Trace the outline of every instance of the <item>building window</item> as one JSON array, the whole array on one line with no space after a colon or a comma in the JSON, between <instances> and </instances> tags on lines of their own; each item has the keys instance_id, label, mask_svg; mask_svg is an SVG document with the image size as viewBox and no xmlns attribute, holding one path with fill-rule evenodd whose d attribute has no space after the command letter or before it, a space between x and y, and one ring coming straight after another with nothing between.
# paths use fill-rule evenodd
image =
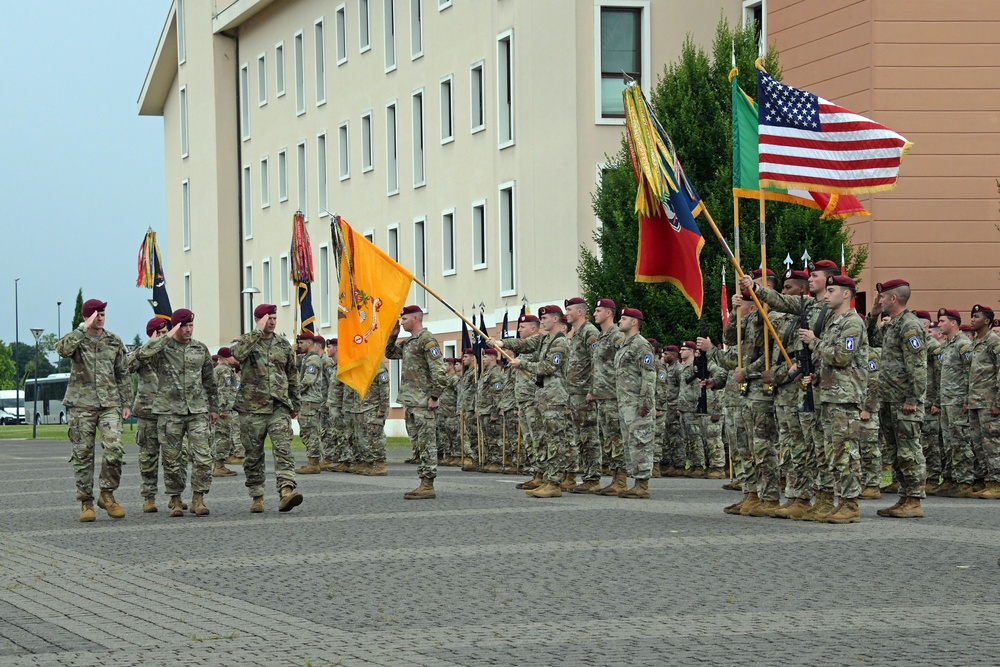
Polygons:
<instances>
[{"instance_id":1,"label":"building window","mask_svg":"<svg viewBox=\"0 0 1000 667\"><path fill-rule=\"evenodd\" d=\"M598 6L597 31L599 42L597 52L599 59L599 118L624 119L624 107L622 92L624 86L623 73L640 82L644 90L648 88L648 43L648 14L649 2L645 0L620 0L611 6Z\"/></svg>"},{"instance_id":2,"label":"building window","mask_svg":"<svg viewBox=\"0 0 1000 667\"><path fill-rule=\"evenodd\" d=\"M439 12L452 6L452 0L438 0L438 6Z\"/></svg>"},{"instance_id":3,"label":"building window","mask_svg":"<svg viewBox=\"0 0 1000 667\"><path fill-rule=\"evenodd\" d=\"M470 75L471 133L475 133L485 129L484 102L484 62L481 61L471 66Z\"/></svg>"},{"instance_id":4,"label":"building window","mask_svg":"<svg viewBox=\"0 0 1000 667\"><path fill-rule=\"evenodd\" d=\"M387 191L390 196L398 193L397 136L396 109L395 103L390 103L386 108L386 127Z\"/></svg>"},{"instance_id":5,"label":"building window","mask_svg":"<svg viewBox=\"0 0 1000 667\"><path fill-rule=\"evenodd\" d=\"M186 61L186 30L185 23L184 0L177 0L176 19L177 50L178 54L178 66L183 65Z\"/></svg>"},{"instance_id":6,"label":"building window","mask_svg":"<svg viewBox=\"0 0 1000 667\"><path fill-rule=\"evenodd\" d=\"M300 31L294 35L294 58L296 97L296 111L297 115L301 115L305 113L304 65L303 33Z\"/></svg>"},{"instance_id":7,"label":"building window","mask_svg":"<svg viewBox=\"0 0 1000 667\"><path fill-rule=\"evenodd\" d=\"M244 63L241 67L240 72L240 110L241 137L244 142L250 139L250 114L249 91L249 73L248 64Z\"/></svg>"},{"instance_id":8,"label":"building window","mask_svg":"<svg viewBox=\"0 0 1000 667\"><path fill-rule=\"evenodd\" d=\"M411 60L415 60L423 55L422 5L422 0L410 0L410 29L411 51Z\"/></svg>"},{"instance_id":9,"label":"building window","mask_svg":"<svg viewBox=\"0 0 1000 667\"><path fill-rule=\"evenodd\" d=\"M442 212L442 267L443 275L453 275L456 273L455 228L454 209L448 209Z\"/></svg>"},{"instance_id":10,"label":"building window","mask_svg":"<svg viewBox=\"0 0 1000 667\"><path fill-rule=\"evenodd\" d=\"M282 42L275 45L275 55L276 97L282 97L285 93L285 77L284 48Z\"/></svg>"},{"instance_id":11,"label":"building window","mask_svg":"<svg viewBox=\"0 0 1000 667\"><path fill-rule=\"evenodd\" d=\"M331 303L330 298L331 293L330 288L330 254L328 245L322 244L319 250L319 272L320 294L320 318L321 326L326 327L330 326Z\"/></svg>"},{"instance_id":12,"label":"building window","mask_svg":"<svg viewBox=\"0 0 1000 667\"><path fill-rule=\"evenodd\" d=\"M298 178L297 187L297 210L302 212L305 218L308 219L307 204L307 174L306 151L306 146L305 142L300 142L297 146L297 174Z\"/></svg>"},{"instance_id":13,"label":"building window","mask_svg":"<svg viewBox=\"0 0 1000 667\"><path fill-rule=\"evenodd\" d=\"M272 304L271 277L271 263L270 258L263 258L262 263L261 295L261 303Z\"/></svg>"},{"instance_id":14,"label":"building window","mask_svg":"<svg viewBox=\"0 0 1000 667\"><path fill-rule=\"evenodd\" d=\"M325 47L324 24L322 19L316 21L314 26L315 48L316 93L316 106L324 105L326 101L325 60Z\"/></svg>"},{"instance_id":15,"label":"building window","mask_svg":"<svg viewBox=\"0 0 1000 667\"><path fill-rule=\"evenodd\" d=\"M190 206L190 197L189 180L186 179L182 181L182 233L183 249L186 251L191 249L191 229Z\"/></svg>"},{"instance_id":16,"label":"building window","mask_svg":"<svg viewBox=\"0 0 1000 667\"><path fill-rule=\"evenodd\" d=\"M369 4L370 0L359 0L359 53L363 53L371 49L370 36L370 11Z\"/></svg>"},{"instance_id":17,"label":"building window","mask_svg":"<svg viewBox=\"0 0 1000 667\"><path fill-rule=\"evenodd\" d=\"M346 121L338 127L339 151L339 177L341 181L345 180L350 178L349 153L349 125Z\"/></svg>"},{"instance_id":18,"label":"building window","mask_svg":"<svg viewBox=\"0 0 1000 667\"><path fill-rule=\"evenodd\" d=\"M414 188L426 185L425 176L423 104L423 94L422 90L413 93L411 100L412 106L412 130L413 182Z\"/></svg>"},{"instance_id":19,"label":"building window","mask_svg":"<svg viewBox=\"0 0 1000 667\"><path fill-rule=\"evenodd\" d=\"M278 172L279 202L284 202L288 200L288 181L287 158L287 153L286 149L281 149L278 154Z\"/></svg>"},{"instance_id":20,"label":"building window","mask_svg":"<svg viewBox=\"0 0 1000 667\"><path fill-rule=\"evenodd\" d=\"M599 192L602 186L604 177L608 170L608 163L601 162L596 164L596 187L595 192ZM595 231L599 236L603 231L603 222L600 217L595 214ZM594 252L599 261L602 257L601 244L597 243Z\"/></svg>"},{"instance_id":21,"label":"building window","mask_svg":"<svg viewBox=\"0 0 1000 667\"><path fill-rule=\"evenodd\" d=\"M253 237L252 214L252 174L250 165L243 166L243 201L244 233L244 239L250 239Z\"/></svg>"},{"instance_id":22,"label":"building window","mask_svg":"<svg viewBox=\"0 0 1000 667\"><path fill-rule=\"evenodd\" d=\"M290 293L289 289L290 281L290 271L289 258L287 254L282 254L279 259L279 292L281 305L290 305Z\"/></svg>"},{"instance_id":23,"label":"building window","mask_svg":"<svg viewBox=\"0 0 1000 667\"><path fill-rule=\"evenodd\" d=\"M486 226L487 222L486 213L486 203L484 199L473 203L472 210L473 254L473 270L487 269L487 239Z\"/></svg>"},{"instance_id":24,"label":"building window","mask_svg":"<svg viewBox=\"0 0 1000 667\"><path fill-rule=\"evenodd\" d=\"M399 388L401 381L401 367L400 360L394 359L389 361L390 381L390 403L392 407L401 407L398 401Z\"/></svg>"},{"instance_id":25,"label":"building window","mask_svg":"<svg viewBox=\"0 0 1000 667\"><path fill-rule=\"evenodd\" d=\"M388 227L387 234L387 246L386 253L395 261L399 262L399 248L398 225L393 225Z\"/></svg>"},{"instance_id":26,"label":"building window","mask_svg":"<svg viewBox=\"0 0 1000 667\"><path fill-rule=\"evenodd\" d=\"M243 294L244 300L244 310L245 316L244 323L245 331L252 331L255 324L251 305L253 304L253 294ZM244 269L244 289L254 286L253 272L253 268L252 264L247 264Z\"/></svg>"},{"instance_id":27,"label":"building window","mask_svg":"<svg viewBox=\"0 0 1000 667\"><path fill-rule=\"evenodd\" d=\"M338 66L347 63L346 15L346 7L342 4L336 10L337 62Z\"/></svg>"},{"instance_id":28,"label":"building window","mask_svg":"<svg viewBox=\"0 0 1000 667\"><path fill-rule=\"evenodd\" d=\"M192 280L191 273L184 273L184 307L189 310L192 309Z\"/></svg>"},{"instance_id":29,"label":"building window","mask_svg":"<svg viewBox=\"0 0 1000 667\"><path fill-rule=\"evenodd\" d=\"M374 230L367 230L363 235L365 239L374 244L375 242L375 234Z\"/></svg>"},{"instance_id":30,"label":"building window","mask_svg":"<svg viewBox=\"0 0 1000 667\"><path fill-rule=\"evenodd\" d=\"M395 19L394 10L395 0L383 0L384 6L383 11L384 33L385 71L387 73L396 68L395 29Z\"/></svg>"},{"instance_id":31,"label":"building window","mask_svg":"<svg viewBox=\"0 0 1000 667\"><path fill-rule=\"evenodd\" d=\"M188 97L187 86L181 86L179 93L179 113L181 153L181 158L187 158L189 154L188 117Z\"/></svg>"},{"instance_id":32,"label":"building window","mask_svg":"<svg viewBox=\"0 0 1000 667\"><path fill-rule=\"evenodd\" d=\"M440 120L441 144L449 143L454 140L454 129L453 125L454 113L452 89L453 79L452 74L440 80Z\"/></svg>"},{"instance_id":33,"label":"building window","mask_svg":"<svg viewBox=\"0 0 1000 667\"><path fill-rule=\"evenodd\" d=\"M516 270L515 256L516 238L514 183L508 183L500 186L499 192L500 262L500 284L501 296L508 296L514 293L516 286L515 274Z\"/></svg>"},{"instance_id":34,"label":"building window","mask_svg":"<svg viewBox=\"0 0 1000 667\"><path fill-rule=\"evenodd\" d=\"M756 42L759 46L759 51L766 51L767 35L767 23L766 0L743 0L743 28L753 27Z\"/></svg>"},{"instance_id":35,"label":"building window","mask_svg":"<svg viewBox=\"0 0 1000 667\"><path fill-rule=\"evenodd\" d=\"M321 218L326 215L328 210L328 180L327 157L327 138L325 133L320 133L317 138L317 165L318 187L318 214Z\"/></svg>"},{"instance_id":36,"label":"building window","mask_svg":"<svg viewBox=\"0 0 1000 667\"><path fill-rule=\"evenodd\" d=\"M261 202L261 208L268 208L270 204L269 183L269 162L268 157L264 156L260 162L260 180Z\"/></svg>"},{"instance_id":37,"label":"building window","mask_svg":"<svg viewBox=\"0 0 1000 667\"><path fill-rule=\"evenodd\" d=\"M427 265L426 250L425 225L425 218L421 217L414 220L414 277L422 282L426 282L426 269ZM415 301L417 305L426 310L427 306L427 294L426 290L418 285L415 285Z\"/></svg>"},{"instance_id":38,"label":"building window","mask_svg":"<svg viewBox=\"0 0 1000 667\"><path fill-rule=\"evenodd\" d=\"M258 106L261 107L267 104L267 87L266 80L267 76L266 71L266 54L264 53L259 54L257 59L258 101Z\"/></svg>"},{"instance_id":39,"label":"building window","mask_svg":"<svg viewBox=\"0 0 1000 667\"><path fill-rule=\"evenodd\" d=\"M372 130L372 113L369 111L361 116L361 133L362 155L362 171L367 172L373 170Z\"/></svg>"},{"instance_id":40,"label":"building window","mask_svg":"<svg viewBox=\"0 0 1000 667\"><path fill-rule=\"evenodd\" d=\"M514 101L513 80L514 74L512 33L508 31L497 37L497 93L498 115L498 141L500 149L514 144Z\"/></svg>"}]
</instances>

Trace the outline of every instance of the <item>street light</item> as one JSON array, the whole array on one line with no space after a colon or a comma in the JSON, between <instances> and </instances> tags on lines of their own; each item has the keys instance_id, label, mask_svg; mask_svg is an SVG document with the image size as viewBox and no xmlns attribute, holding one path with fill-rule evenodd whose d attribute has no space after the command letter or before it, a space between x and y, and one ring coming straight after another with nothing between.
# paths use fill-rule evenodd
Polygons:
<instances>
[{"instance_id":1,"label":"street light","mask_svg":"<svg viewBox=\"0 0 1000 667\"><path fill-rule=\"evenodd\" d=\"M38 418L37 414L38 390L38 377L39 355L39 343L44 329L40 328L32 328L30 330L34 337L35 341L35 360L34 377L33 398L34 402L33 409L33 420L32 439L36 438Z\"/></svg>"},{"instance_id":2,"label":"street light","mask_svg":"<svg viewBox=\"0 0 1000 667\"><path fill-rule=\"evenodd\" d=\"M61 338L61 301L57 301L57 338Z\"/></svg>"},{"instance_id":3,"label":"street light","mask_svg":"<svg viewBox=\"0 0 1000 667\"><path fill-rule=\"evenodd\" d=\"M20 392L20 378L17 371L17 359L19 344L19 320L18 297L18 284L21 277L16 277L15 281L15 349L14 353L15 373L15 393L16 403L15 416L20 424L21 415Z\"/></svg>"},{"instance_id":4,"label":"street light","mask_svg":"<svg viewBox=\"0 0 1000 667\"><path fill-rule=\"evenodd\" d=\"M258 288L250 286L241 291L244 295L248 295L249 299L249 307L248 311L252 318L253 310L253 304L254 294L258 294L262 291Z\"/></svg>"}]
</instances>

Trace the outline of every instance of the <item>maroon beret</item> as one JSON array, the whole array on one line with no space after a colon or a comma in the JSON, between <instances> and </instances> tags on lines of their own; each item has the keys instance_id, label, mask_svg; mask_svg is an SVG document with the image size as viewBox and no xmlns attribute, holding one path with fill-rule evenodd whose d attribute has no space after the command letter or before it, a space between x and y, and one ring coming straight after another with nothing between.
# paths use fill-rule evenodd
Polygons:
<instances>
[{"instance_id":1,"label":"maroon beret","mask_svg":"<svg viewBox=\"0 0 1000 667\"><path fill-rule=\"evenodd\" d=\"M888 281L876 284L876 290L879 294L896 288L910 285L907 281L900 279L893 279Z\"/></svg>"},{"instance_id":2,"label":"maroon beret","mask_svg":"<svg viewBox=\"0 0 1000 667\"><path fill-rule=\"evenodd\" d=\"M563 317L563 312L562 308L557 305L549 305L539 308L539 316L550 315L558 315L559 317Z\"/></svg>"},{"instance_id":3,"label":"maroon beret","mask_svg":"<svg viewBox=\"0 0 1000 667\"><path fill-rule=\"evenodd\" d=\"M482 353L483 355L494 356L498 356L498 353L499 354L497 350L493 348L485 348Z\"/></svg>"},{"instance_id":4,"label":"maroon beret","mask_svg":"<svg viewBox=\"0 0 1000 667\"><path fill-rule=\"evenodd\" d=\"M229 347L220 347L218 351L218 357L223 358L231 358L232 354Z\"/></svg>"},{"instance_id":5,"label":"maroon beret","mask_svg":"<svg viewBox=\"0 0 1000 667\"><path fill-rule=\"evenodd\" d=\"M971 313L974 315L978 313L989 313L989 319L993 319L994 312L992 308L978 304L973 306Z\"/></svg>"},{"instance_id":6,"label":"maroon beret","mask_svg":"<svg viewBox=\"0 0 1000 667\"><path fill-rule=\"evenodd\" d=\"M81 312L84 318L88 318L94 313L104 311L107 305L107 302L103 302L97 299L90 299L83 304Z\"/></svg>"},{"instance_id":7,"label":"maroon beret","mask_svg":"<svg viewBox=\"0 0 1000 667\"><path fill-rule=\"evenodd\" d=\"M616 311L617 309L615 302L612 299L603 298L596 301L596 307L601 308L606 308L612 311Z\"/></svg>"},{"instance_id":8,"label":"maroon beret","mask_svg":"<svg viewBox=\"0 0 1000 667\"><path fill-rule=\"evenodd\" d=\"M406 305L402 310L402 315L411 314L421 313L423 312L421 307L417 305Z\"/></svg>"},{"instance_id":9,"label":"maroon beret","mask_svg":"<svg viewBox=\"0 0 1000 667\"><path fill-rule=\"evenodd\" d=\"M967 324L963 324L961 325L960 326L960 330L964 332L967 332L972 330L972 329L971 325Z\"/></svg>"},{"instance_id":10,"label":"maroon beret","mask_svg":"<svg viewBox=\"0 0 1000 667\"><path fill-rule=\"evenodd\" d=\"M840 275L832 275L827 277L826 286L835 286L856 288L855 281L848 276Z\"/></svg>"},{"instance_id":11,"label":"maroon beret","mask_svg":"<svg viewBox=\"0 0 1000 667\"><path fill-rule=\"evenodd\" d=\"M146 327L146 332L147 336L151 336L156 331L171 324L168 320L158 316L148 320Z\"/></svg>"},{"instance_id":12,"label":"maroon beret","mask_svg":"<svg viewBox=\"0 0 1000 667\"><path fill-rule=\"evenodd\" d=\"M665 352L669 352L678 353L680 349L676 346L672 345L668 345L663 348L664 353Z\"/></svg>"},{"instance_id":13,"label":"maroon beret","mask_svg":"<svg viewBox=\"0 0 1000 667\"><path fill-rule=\"evenodd\" d=\"M694 350L696 349L696 345L694 341L684 341L681 346L681 347Z\"/></svg>"},{"instance_id":14,"label":"maroon beret","mask_svg":"<svg viewBox=\"0 0 1000 667\"><path fill-rule=\"evenodd\" d=\"M326 344L327 346L334 345L338 345L338 339L335 337L326 340Z\"/></svg>"},{"instance_id":15,"label":"maroon beret","mask_svg":"<svg viewBox=\"0 0 1000 667\"><path fill-rule=\"evenodd\" d=\"M572 305L586 305L586 301L582 298L578 297L574 297L564 301L564 306L568 307Z\"/></svg>"},{"instance_id":16,"label":"maroon beret","mask_svg":"<svg viewBox=\"0 0 1000 667\"><path fill-rule=\"evenodd\" d=\"M646 338L647 342L649 342L652 347L657 348L658 344L658 343L657 339L653 338Z\"/></svg>"},{"instance_id":17,"label":"maroon beret","mask_svg":"<svg viewBox=\"0 0 1000 667\"><path fill-rule=\"evenodd\" d=\"M296 336L296 341L310 340L314 340L314 336L312 332L308 330L304 330Z\"/></svg>"},{"instance_id":18,"label":"maroon beret","mask_svg":"<svg viewBox=\"0 0 1000 667\"><path fill-rule=\"evenodd\" d=\"M256 321L267 315L276 315L277 310L277 306L272 304L259 304L254 311L254 317Z\"/></svg>"},{"instance_id":19,"label":"maroon beret","mask_svg":"<svg viewBox=\"0 0 1000 667\"><path fill-rule=\"evenodd\" d=\"M754 303L753 298L750 292L746 290L741 290L740 295L741 293L741 298L745 301L750 303Z\"/></svg>"},{"instance_id":20,"label":"maroon beret","mask_svg":"<svg viewBox=\"0 0 1000 667\"><path fill-rule=\"evenodd\" d=\"M1000 327L1000 320L996 319L994 319L991 325L991 328L996 328Z\"/></svg>"},{"instance_id":21,"label":"maroon beret","mask_svg":"<svg viewBox=\"0 0 1000 667\"><path fill-rule=\"evenodd\" d=\"M539 320L537 316L530 314L525 314L518 317L518 324L525 323L539 323Z\"/></svg>"},{"instance_id":22,"label":"maroon beret","mask_svg":"<svg viewBox=\"0 0 1000 667\"><path fill-rule=\"evenodd\" d=\"M811 262L808 266L810 272L819 271L839 271L839 266L831 260L824 259L816 262Z\"/></svg>"},{"instance_id":23,"label":"maroon beret","mask_svg":"<svg viewBox=\"0 0 1000 667\"><path fill-rule=\"evenodd\" d=\"M182 308L173 311L171 318L171 325L175 326L187 324L193 322L194 314L191 310Z\"/></svg>"},{"instance_id":24,"label":"maroon beret","mask_svg":"<svg viewBox=\"0 0 1000 667\"><path fill-rule=\"evenodd\" d=\"M457 359L453 357L448 357L444 359L445 364L446 363L456 363Z\"/></svg>"},{"instance_id":25,"label":"maroon beret","mask_svg":"<svg viewBox=\"0 0 1000 667\"><path fill-rule=\"evenodd\" d=\"M625 316L640 320L640 321L644 319L641 311L635 308L625 307L620 311L620 316Z\"/></svg>"},{"instance_id":26,"label":"maroon beret","mask_svg":"<svg viewBox=\"0 0 1000 667\"><path fill-rule=\"evenodd\" d=\"M463 351L463 355L474 355L475 353L474 348L465 348Z\"/></svg>"},{"instance_id":27,"label":"maroon beret","mask_svg":"<svg viewBox=\"0 0 1000 667\"><path fill-rule=\"evenodd\" d=\"M919 319L931 321L931 317L929 312L925 310L914 310L913 313Z\"/></svg>"},{"instance_id":28,"label":"maroon beret","mask_svg":"<svg viewBox=\"0 0 1000 667\"><path fill-rule=\"evenodd\" d=\"M795 270L790 268L785 271L783 275L783 281L792 280L808 281L808 272L803 270Z\"/></svg>"},{"instance_id":29,"label":"maroon beret","mask_svg":"<svg viewBox=\"0 0 1000 667\"><path fill-rule=\"evenodd\" d=\"M318 334L314 334L313 339L314 341L323 347L325 347L326 342L324 338Z\"/></svg>"},{"instance_id":30,"label":"maroon beret","mask_svg":"<svg viewBox=\"0 0 1000 667\"><path fill-rule=\"evenodd\" d=\"M752 278L760 278L762 275L762 270L759 268L752 270ZM775 276L775 272L771 269L767 269L767 276Z\"/></svg>"}]
</instances>

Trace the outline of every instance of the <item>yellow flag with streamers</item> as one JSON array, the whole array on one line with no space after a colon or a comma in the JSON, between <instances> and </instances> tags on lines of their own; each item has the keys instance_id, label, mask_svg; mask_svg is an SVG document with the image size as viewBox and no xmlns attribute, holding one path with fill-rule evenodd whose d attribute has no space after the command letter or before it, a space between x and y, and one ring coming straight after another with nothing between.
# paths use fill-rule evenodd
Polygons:
<instances>
[{"instance_id":1,"label":"yellow flag with streamers","mask_svg":"<svg viewBox=\"0 0 1000 667\"><path fill-rule=\"evenodd\" d=\"M380 371L388 339L399 318L412 283L413 275L353 228L337 215L332 224L339 278L338 301L338 379L364 397L376 375Z\"/></svg>"}]
</instances>

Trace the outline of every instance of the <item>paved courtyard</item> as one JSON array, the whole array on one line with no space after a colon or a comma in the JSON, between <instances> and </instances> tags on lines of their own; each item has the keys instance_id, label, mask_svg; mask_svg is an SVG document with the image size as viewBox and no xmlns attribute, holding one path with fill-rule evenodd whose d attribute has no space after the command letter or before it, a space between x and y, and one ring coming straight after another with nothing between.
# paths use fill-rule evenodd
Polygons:
<instances>
[{"instance_id":1,"label":"paved courtyard","mask_svg":"<svg viewBox=\"0 0 1000 667\"><path fill-rule=\"evenodd\" d=\"M129 445L119 498L129 515L115 522L100 510L95 524L79 524L67 442L0 441L0 665L300 665L402 665L847 664L994 664L998 663L1000 503L932 498L926 502L927 519L906 521L878 519L874 512L888 501L864 504L862 524L837 526L727 516L720 509L737 497L710 480L652 479L649 502L571 495L552 500L531 499L513 488L514 478L441 469L436 501L404 501L401 494L416 485L415 467L391 464L388 478L327 474L299 477L305 503L289 514L278 514L276 494L270 486L264 515L251 515L242 476L216 479L207 500L211 517L168 518L162 496L159 514L142 515L135 447Z\"/></svg>"}]
</instances>

